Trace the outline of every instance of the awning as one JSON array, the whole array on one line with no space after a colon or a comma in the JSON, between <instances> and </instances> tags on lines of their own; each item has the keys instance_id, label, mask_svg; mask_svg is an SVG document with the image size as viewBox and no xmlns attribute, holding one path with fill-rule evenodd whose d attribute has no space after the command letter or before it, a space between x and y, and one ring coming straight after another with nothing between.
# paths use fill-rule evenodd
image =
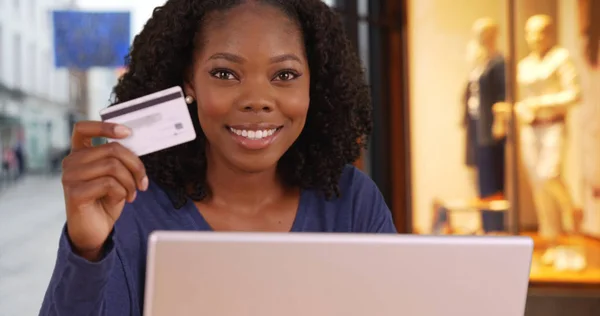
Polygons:
<instances>
[{"instance_id":1,"label":"awning","mask_svg":"<svg viewBox=\"0 0 600 316\"><path fill-rule=\"evenodd\" d=\"M20 124L21 122L19 118L7 116L0 113L0 127L21 125Z\"/></svg>"},{"instance_id":2,"label":"awning","mask_svg":"<svg viewBox=\"0 0 600 316\"><path fill-rule=\"evenodd\" d=\"M25 94L23 91L16 89L9 88L9 87L0 82L0 95L6 95L10 98L14 99L16 101L20 101L24 100L25 96Z\"/></svg>"}]
</instances>

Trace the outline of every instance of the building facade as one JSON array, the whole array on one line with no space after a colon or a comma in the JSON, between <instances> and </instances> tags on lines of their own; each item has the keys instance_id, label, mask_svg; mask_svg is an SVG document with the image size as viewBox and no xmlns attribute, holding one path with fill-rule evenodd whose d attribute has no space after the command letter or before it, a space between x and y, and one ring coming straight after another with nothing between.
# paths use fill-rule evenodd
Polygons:
<instances>
[{"instance_id":1,"label":"building facade","mask_svg":"<svg viewBox=\"0 0 600 316\"><path fill-rule=\"evenodd\" d=\"M63 8L71 3L71 0L5 0L0 2L0 150L6 150L20 144L25 155L25 168L30 171L41 171L48 167L52 153L68 147L70 130L80 92L78 76L65 69L55 69L53 58L53 44L51 10L58 8Z\"/></svg>"}]
</instances>

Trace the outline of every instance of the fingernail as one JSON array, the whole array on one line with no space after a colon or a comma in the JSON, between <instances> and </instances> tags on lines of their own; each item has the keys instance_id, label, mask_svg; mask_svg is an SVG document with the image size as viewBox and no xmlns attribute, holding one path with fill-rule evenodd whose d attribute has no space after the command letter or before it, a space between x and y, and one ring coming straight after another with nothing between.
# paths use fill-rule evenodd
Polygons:
<instances>
[{"instance_id":1,"label":"fingernail","mask_svg":"<svg viewBox=\"0 0 600 316\"><path fill-rule=\"evenodd\" d=\"M132 197L131 202L132 202L136 199L137 193L138 192L134 192Z\"/></svg>"},{"instance_id":2,"label":"fingernail","mask_svg":"<svg viewBox=\"0 0 600 316\"><path fill-rule=\"evenodd\" d=\"M126 127L121 125L117 125L114 129L115 133L118 137L126 137L130 135L131 134L131 130L130 129Z\"/></svg>"},{"instance_id":3,"label":"fingernail","mask_svg":"<svg viewBox=\"0 0 600 316\"><path fill-rule=\"evenodd\" d=\"M141 189L142 191L146 191L148 189L149 181L147 176L146 176L142 179L141 184Z\"/></svg>"}]
</instances>

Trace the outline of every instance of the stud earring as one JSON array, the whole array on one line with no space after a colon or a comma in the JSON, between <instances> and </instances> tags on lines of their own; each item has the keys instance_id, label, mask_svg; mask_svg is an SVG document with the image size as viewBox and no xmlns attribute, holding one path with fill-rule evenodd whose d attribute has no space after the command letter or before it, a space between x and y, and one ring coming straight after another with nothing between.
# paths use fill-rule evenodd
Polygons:
<instances>
[{"instance_id":1,"label":"stud earring","mask_svg":"<svg viewBox=\"0 0 600 316\"><path fill-rule=\"evenodd\" d=\"M194 98L193 97L188 95L188 96L185 97L185 102L189 105L193 103L194 102Z\"/></svg>"}]
</instances>

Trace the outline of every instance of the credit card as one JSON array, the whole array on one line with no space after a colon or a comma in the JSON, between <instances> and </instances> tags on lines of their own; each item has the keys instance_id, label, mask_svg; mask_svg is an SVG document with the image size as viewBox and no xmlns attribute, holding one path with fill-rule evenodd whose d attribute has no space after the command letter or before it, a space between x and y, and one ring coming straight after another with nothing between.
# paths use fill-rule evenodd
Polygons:
<instances>
[{"instance_id":1,"label":"credit card","mask_svg":"<svg viewBox=\"0 0 600 316\"><path fill-rule=\"evenodd\" d=\"M177 86L102 109L100 115L102 121L124 125L132 130L132 134L124 139L108 139L108 142L118 142L139 156L145 155L185 143L194 140L196 136L191 117L181 88Z\"/></svg>"}]
</instances>

